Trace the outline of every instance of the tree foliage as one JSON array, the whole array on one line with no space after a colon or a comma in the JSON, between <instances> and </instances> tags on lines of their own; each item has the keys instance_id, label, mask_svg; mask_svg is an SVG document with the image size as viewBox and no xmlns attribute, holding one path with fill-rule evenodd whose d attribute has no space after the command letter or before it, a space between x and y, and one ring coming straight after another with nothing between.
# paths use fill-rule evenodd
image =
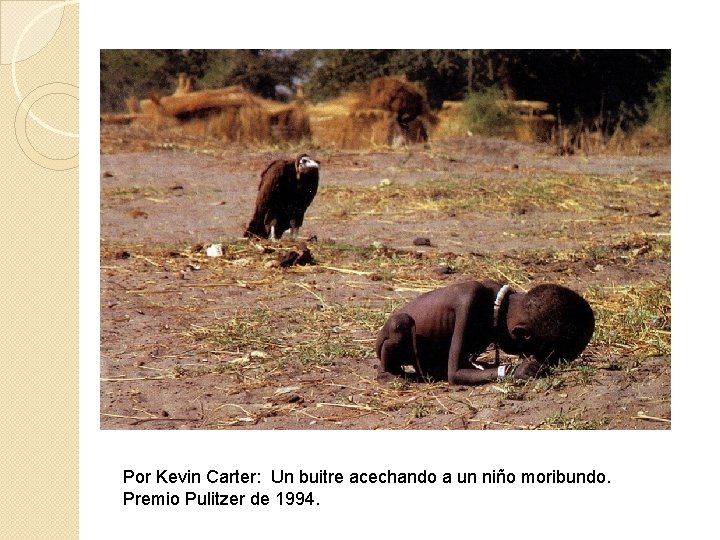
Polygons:
<instances>
[{"instance_id":1,"label":"tree foliage","mask_svg":"<svg viewBox=\"0 0 720 540\"><path fill-rule=\"evenodd\" d=\"M192 75L201 89L238 83L264 97L274 97L279 84L290 87L299 82L304 83L307 97L314 102L327 100L350 90L360 88L378 76L397 75L422 84L425 88L431 107L439 108L444 100L461 100L470 94L492 87L501 88L506 98L546 101L564 124L581 124L598 129L609 130L648 120L651 113L648 103L657 101L667 72L667 106L669 111L670 50L470 50L448 49L425 50L383 49L318 50L107 50L101 52L101 105L104 110L119 110L129 95L142 97L149 91L172 92L177 75L182 72Z\"/></svg>"},{"instance_id":2,"label":"tree foliage","mask_svg":"<svg viewBox=\"0 0 720 540\"><path fill-rule=\"evenodd\" d=\"M516 94L516 98L547 101L564 123L578 123L604 130L627 126L646 119L646 113L643 106L648 95L649 86L658 80L670 64L670 50L522 50L518 51L497 51L500 77L504 88L511 88Z\"/></svg>"},{"instance_id":3,"label":"tree foliage","mask_svg":"<svg viewBox=\"0 0 720 540\"><path fill-rule=\"evenodd\" d=\"M101 110L123 110L125 98L132 96L143 98L150 92L171 93L175 90L178 74L184 73L193 77L197 88L216 88L231 85L242 85L250 91L263 97L275 98L277 85L292 86L299 69L293 55L284 51L262 50L105 50L101 51Z\"/></svg>"},{"instance_id":4,"label":"tree foliage","mask_svg":"<svg viewBox=\"0 0 720 540\"><path fill-rule=\"evenodd\" d=\"M669 142L670 138L671 118L671 74L670 69L664 72L659 81L650 87L650 99L647 106L647 110L649 115L649 121Z\"/></svg>"},{"instance_id":5,"label":"tree foliage","mask_svg":"<svg viewBox=\"0 0 720 540\"><path fill-rule=\"evenodd\" d=\"M393 50L339 50L303 50L295 52L305 70L303 77L306 93L313 102L323 101L335 97L349 90L355 89L378 77L391 74L389 63Z\"/></svg>"},{"instance_id":6,"label":"tree foliage","mask_svg":"<svg viewBox=\"0 0 720 540\"><path fill-rule=\"evenodd\" d=\"M548 101L553 111L566 123L580 123L600 129L612 129L618 126L627 126L647 119L646 103L650 86L656 83L670 66L670 50L473 50L440 49L436 50L342 50L302 51L308 95L314 101L323 100L382 75L402 75L425 86L431 106L438 108L444 100L461 100L471 93L495 86L502 88L506 98Z\"/></svg>"},{"instance_id":7,"label":"tree foliage","mask_svg":"<svg viewBox=\"0 0 720 540\"><path fill-rule=\"evenodd\" d=\"M102 50L100 57L100 75L101 110L109 111L114 110L123 110L125 106L125 99L132 96L143 96L152 91L166 91L171 87L165 69L165 58L161 51L151 50Z\"/></svg>"},{"instance_id":8,"label":"tree foliage","mask_svg":"<svg viewBox=\"0 0 720 540\"><path fill-rule=\"evenodd\" d=\"M281 85L292 87L294 77L298 71L297 63L291 55L282 51L266 50L237 50L235 51L213 51L211 67L206 74L200 81L204 86L211 87L234 85L241 85L254 93L266 98L276 98L276 86Z\"/></svg>"}]
</instances>

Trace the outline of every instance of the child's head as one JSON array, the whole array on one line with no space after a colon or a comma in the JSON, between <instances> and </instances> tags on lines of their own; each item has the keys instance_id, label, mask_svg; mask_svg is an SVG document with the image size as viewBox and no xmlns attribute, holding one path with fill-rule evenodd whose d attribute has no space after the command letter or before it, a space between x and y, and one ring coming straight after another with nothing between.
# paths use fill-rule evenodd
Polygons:
<instances>
[{"instance_id":1,"label":"child's head","mask_svg":"<svg viewBox=\"0 0 720 540\"><path fill-rule=\"evenodd\" d=\"M588 302L577 293L563 286L551 284L543 284L533 288L521 298L519 313L510 324L509 330L513 338L520 342L521 352L544 363L557 363L560 359L571 360L579 356L591 339L595 324L593 312Z\"/></svg>"}]
</instances>

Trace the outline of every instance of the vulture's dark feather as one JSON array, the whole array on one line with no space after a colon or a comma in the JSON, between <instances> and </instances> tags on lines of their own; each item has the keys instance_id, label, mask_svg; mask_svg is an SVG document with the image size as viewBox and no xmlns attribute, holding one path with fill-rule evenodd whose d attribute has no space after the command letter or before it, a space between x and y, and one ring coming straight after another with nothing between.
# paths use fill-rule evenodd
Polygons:
<instances>
[{"instance_id":1,"label":"vulture's dark feather","mask_svg":"<svg viewBox=\"0 0 720 540\"><path fill-rule=\"evenodd\" d=\"M311 203L317 192L319 180L319 164L304 153L293 160L276 160L270 163L262 173L257 195L254 213L244 233L245 237L254 236L263 238L280 239L285 230L290 229L292 236L296 235L303 222L305 212Z\"/></svg>"}]
</instances>

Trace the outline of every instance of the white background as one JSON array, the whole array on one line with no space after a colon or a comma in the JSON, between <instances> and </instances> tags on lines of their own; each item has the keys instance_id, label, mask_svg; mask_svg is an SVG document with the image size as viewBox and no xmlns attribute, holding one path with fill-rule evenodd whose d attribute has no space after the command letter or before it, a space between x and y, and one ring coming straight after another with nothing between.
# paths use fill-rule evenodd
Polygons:
<instances>
[{"instance_id":1,"label":"white background","mask_svg":"<svg viewBox=\"0 0 720 540\"><path fill-rule=\"evenodd\" d=\"M712 310L717 273L714 263L717 166L702 159L718 153L711 129L717 121L709 75L700 71L706 54L717 48L710 15L685 4L672 10L631 6L629 2L605 2L581 7L579 2L471 4L465 2L409 3L407 7L388 2L331 3L274 1L251 7L231 2L123 2L81 2L81 457L81 538L118 538L301 538L434 537L461 534L479 537L500 533L512 538L527 534L534 538L641 538L709 537L716 504L717 468L709 458L717 456L713 404L716 330ZM100 431L99 410L99 50L103 48L568 48L673 48L673 316L672 431L641 432L397 432L333 431L245 432ZM253 494L256 490L271 495L270 507L123 507L123 491L182 493L187 490ZM205 472L211 470L261 472L261 484L253 486L123 484L123 469L153 472L158 469ZM273 495L281 490L270 482L271 469L342 472L347 479L342 485L294 486L293 490L312 491L319 506L279 508ZM348 473L429 470L439 475L433 486L350 486ZM610 483L584 486L520 486L519 473L555 470L604 472ZM480 472L496 469L518 474L516 485L442 485L442 472Z\"/></svg>"}]
</instances>

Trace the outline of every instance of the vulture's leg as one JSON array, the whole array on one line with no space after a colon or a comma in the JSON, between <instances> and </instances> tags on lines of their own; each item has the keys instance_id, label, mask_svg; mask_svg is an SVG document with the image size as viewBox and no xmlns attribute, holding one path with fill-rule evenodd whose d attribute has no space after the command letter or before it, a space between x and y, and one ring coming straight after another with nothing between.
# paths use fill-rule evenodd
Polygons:
<instances>
[{"instance_id":1,"label":"vulture's leg","mask_svg":"<svg viewBox=\"0 0 720 540\"><path fill-rule=\"evenodd\" d=\"M277 218L273 216L270 216L270 220L266 218L265 224L266 230L269 225L269 234L268 239L271 241L275 241L279 238L276 234ZM282 231L279 232L282 234Z\"/></svg>"}]
</instances>

